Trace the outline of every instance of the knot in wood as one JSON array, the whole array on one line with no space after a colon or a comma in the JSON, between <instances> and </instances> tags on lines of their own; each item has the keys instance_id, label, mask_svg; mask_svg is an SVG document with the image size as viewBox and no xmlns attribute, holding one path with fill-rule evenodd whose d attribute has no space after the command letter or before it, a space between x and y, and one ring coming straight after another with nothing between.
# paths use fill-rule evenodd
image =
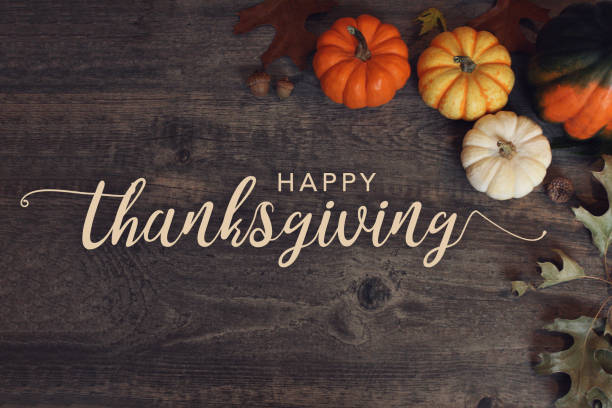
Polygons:
<instances>
[{"instance_id":1,"label":"knot in wood","mask_svg":"<svg viewBox=\"0 0 612 408\"><path fill-rule=\"evenodd\" d=\"M190 157L190 151L187 149L183 149L178 152L177 153L177 159L180 163L184 163L183 164L188 162Z\"/></svg>"},{"instance_id":2,"label":"knot in wood","mask_svg":"<svg viewBox=\"0 0 612 408\"><path fill-rule=\"evenodd\" d=\"M391 298L391 291L379 277L370 277L363 280L357 291L357 296L360 304L364 309L373 310L380 308Z\"/></svg>"}]
</instances>

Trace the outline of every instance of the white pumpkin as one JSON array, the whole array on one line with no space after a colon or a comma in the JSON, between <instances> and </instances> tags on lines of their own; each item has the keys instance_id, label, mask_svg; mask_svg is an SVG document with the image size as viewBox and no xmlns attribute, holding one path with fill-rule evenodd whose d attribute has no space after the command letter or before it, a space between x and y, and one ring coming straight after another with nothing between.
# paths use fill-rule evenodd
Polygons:
<instances>
[{"instance_id":1,"label":"white pumpkin","mask_svg":"<svg viewBox=\"0 0 612 408\"><path fill-rule=\"evenodd\" d=\"M488 114L479 119L464 137L461 158L462 164L465 169L468 180L475 189L481 192L485 192L489 197L499 200L524 197L543 181L547 169L551 162L552 156L549 141L542 133L541 127L529 118L507 111L501 111L495 114Z\"/></svg>"}]
</instances>

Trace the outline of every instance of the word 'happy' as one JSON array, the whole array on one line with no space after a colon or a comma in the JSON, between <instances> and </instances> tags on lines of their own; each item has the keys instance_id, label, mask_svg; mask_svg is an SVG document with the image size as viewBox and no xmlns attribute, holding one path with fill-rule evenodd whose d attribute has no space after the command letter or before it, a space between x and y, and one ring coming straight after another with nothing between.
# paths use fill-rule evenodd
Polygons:
<instances>
[{"instance_id":1,"label":"word 'happy'","mask_svg":"<svg viewBox=\"0 0 612 408\"><path fill-rule=\"evenodd\" d=\"M346 210L333 211L336 204L333 200L326 201L323 213L316 221L312 212L295 211L284 220L273 220L274 204L269 201L262 201L254 209L250 221L237 216L238 210L243 206L256 186L256 177L248 176L239 183L223 211L222 223L216 231L209 231L209 225L215 206L212 201L205 201L197 211L189 211L183 220L176 220L174 208L153 211L145 221L130 215L130 210L144 191L147 181L142 177L133 182L123 195L104 193L105 182L100 180L94 192L48 189L32 191L23 196L20 202L22 207L30 205L26 197L41 192L53 192L88 196L92 197L84 220L82 232L82 245L89 250L94 250L109 241L113 246L123 241L126 247L131 247L140 241L151 242L158 241L163 247L172 247L183 237L194 231L199 246L208 247L218 240L229 241L233 247L239 247L247 243L256 248L261 248L283 237L291 237L293 243L278 257L278 266L287 268L296 261L303 249L315 244L325 248L335 242L346 248L352 246L362 234L368 234L373 247L381 247L393 236L401 234L406 245L412 248L417 247L430 237L437 237L437 245L424 256L423 265L429 268L438 264L447 250L460 242L473 215L478 215L502 231L516 238L528 241L538 241L547 234L544 230L539 238L530 239L519 236L503 228L476 210L470 213L458 237L450 242L457 217L456 213L439 212L431 218L424 233L419 237L415 237L415 231L421 220L422 203L415 201L404 211L387 214L388 201L381 201L372 222L367 220L368 208L362 204L351 216ZM120 199L112 224L100 239L92 238L94 220L102 198L115 200ZM328 186L339 180L343 191L359 178L353 173L343 173L339 179L334 173L324 173L321 189L327 191ZM278 191L282 192L285 186L290 192L295 188L292 172L288 177L278 173ZM308 172L298 190L318 191L313 179ZM375 174L358 173L366 191L370 191ZM356 229L348 235L346 226L349 215L351 222L357 225ZM170 238L170 229L175 223L179 223L180 231ZM155 227L157 219L161 220L161 226ZM336 223L330 223L333 215Z\"/></svg>"},{"instance_id":2,"label":"word 'happy'","mask_svg":"<svg viewBox=\"0 0 612 408\"><path fill-rule=\"evenodd\" d=\"M310 172L307 172L304 176L302 181L297 189L298 182L294 183L294 173L290 173L284 177L282 173L278 173L278 191L281 192L285 189L290 192L298 191L301 192L307 190L316 192L320 190L324 192L327 192L329 188L337 183L341 187L343 192L346 192L349 186L357 182L357 177L355 173L345 172L338 178L335 173L324 172L322 176L321 184L318 188L316 182ZM365 183L365 191L370 192L370 184L377 173L372 173L369 175L359 172L360 177L359 181ZM294 190L294 185L296 186L296 190Z\"/></svg>"}]
</instances>

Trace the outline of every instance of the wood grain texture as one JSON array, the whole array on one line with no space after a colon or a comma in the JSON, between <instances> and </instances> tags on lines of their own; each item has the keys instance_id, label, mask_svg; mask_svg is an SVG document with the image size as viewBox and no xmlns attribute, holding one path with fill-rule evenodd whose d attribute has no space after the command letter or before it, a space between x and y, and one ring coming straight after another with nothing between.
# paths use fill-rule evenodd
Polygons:
<instances>
[{"instance_id":1,"label":"wood grain texture","mask_svg":"<svg viewBox=\"0 0 612 408\"><path fill-rule=\"evenodd\" d=\"M311 69L300 73L285 59L270 66L272 75L288 74L297 86L288 100L256 99L243 86L275 32L268 26L237 37L231 33L239 10L254 4L252 0L37 1L0 3L0 255L0 407L88 407L547 407L563 389L555 378L536 378L531 366L538 352L563 347L563 338L545 335L537 329L556 316L570 318L594 314L606 292L597 282L576 282L517 300L510 297L509 281L518 277L537 278L536 260L553 256L551 248L561 248L595 275L603 269L587 231L574 220L569 205L554 205L540 188L522 200L496 202L470 188L459 160L461 139L471 124L446 120L420 100L415 73L393 101L381 108L352 111L326 100ZM521 235L533 236L546 228L549 237L535 244L515 240L475 219L459 246L450 250L437 268L425 269L421 260L434 243L410 250L397 239L378 249L362 238L351 248L307 248L292 267L281 270L275 262L287 245L279 242L262 249L234 248L222 241L205 250L190 235L168 250L156 244L84 250L80 235L88 200L59 195L34 196L27 210L17 204L23 193L40 188L91 190L104 178L110 192L121 193L137 177L145 177L149 184L134 213L145 217L152 209L173 207L182 215L209 199L222 206L240 179L254 174L259 183L246 208L266 199L276 202L279 220L296 210L321 212L326 199L349 211L363 203L374 209L381 200L389 200L391 210L405 209L412 200L423 201L425 221L439 211L457 211L462 222L474 208ZM370 13L397 26L410 48L412 65L434 34L419 38L414 18L426 7L439 7L447 16L449 27L459 26L489 8L491 1L343 1L332 12L309 19L308 28L320 34L338 17ZM277 193L276 172L291 172L358 171L377 173L372 192ZM564 174L574 181L578 195L570 204L606 209L603 190L590 179L593 159L555 150L550 175ZM513 61L518 80L507 108L533 118L524 71L528 58L516 54ZM96 223L108 226L115 212L105 207ZM561 136L560 126L541 123L548 137Z\"/></svg>"}]
</instances>

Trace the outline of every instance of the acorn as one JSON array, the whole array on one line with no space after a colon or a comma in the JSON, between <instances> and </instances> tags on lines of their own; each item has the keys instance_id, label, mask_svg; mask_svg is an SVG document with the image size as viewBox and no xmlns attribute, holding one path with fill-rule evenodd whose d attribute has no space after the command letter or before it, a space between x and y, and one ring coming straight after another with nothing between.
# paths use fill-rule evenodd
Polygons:
<instances>
[{"instance_id":1,"label":"acorn","mask_svg":"<svg viewBox=\"0 0 612 408\"><path fill-rule=\"evenodd\" d=\"M266 73L257 71L248 77L247 84L253 94L257 97L262 97L266 96L269 92L270 86L270 76Z\"/></svg>"},{"instance_id":2,"label":"acorn","mask_svg":"<svg viewBox=\"0 0 612 408\"><path fill-rule=\"evenodd\" d=\"M559 176L552 179L546 186L546 190L548 195L553 202L558 203L564 203L568 201L573 196L574 192L574 188L572 182L568 178Z\"/></svg>"},{"instance_id":3,"label":"acorn","mask_svg":"<svg viewBox=\"0 0 612 408\"><path fill-rule=\"evenodd\" d=\"M280 99L284 99L288 98L291 94L294 88L294 84L287 78L289 77L285 77L283 78L282 78L277 81L276 88L277 94Z\"/></svg>"}]
</instances>

